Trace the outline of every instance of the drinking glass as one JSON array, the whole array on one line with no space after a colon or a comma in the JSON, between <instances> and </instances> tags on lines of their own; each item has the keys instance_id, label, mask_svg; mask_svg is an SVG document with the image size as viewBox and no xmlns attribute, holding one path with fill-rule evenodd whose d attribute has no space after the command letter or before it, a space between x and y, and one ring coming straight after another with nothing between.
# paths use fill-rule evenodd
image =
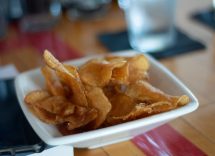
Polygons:
<instances>
[{"instance_id":1,"label":"drinking glass","mask_svg":"<svg viewBox=\"0 0 215 156\"><path fill-rule=\"evenodd\" d=\"M173 44L175 40L174 20L175 0L119 0L119 6L124 10L126 19L129 38L129 41L132 47L137 50L143 52L154 52L165 48Z\"/></svg>"}]
</instances>

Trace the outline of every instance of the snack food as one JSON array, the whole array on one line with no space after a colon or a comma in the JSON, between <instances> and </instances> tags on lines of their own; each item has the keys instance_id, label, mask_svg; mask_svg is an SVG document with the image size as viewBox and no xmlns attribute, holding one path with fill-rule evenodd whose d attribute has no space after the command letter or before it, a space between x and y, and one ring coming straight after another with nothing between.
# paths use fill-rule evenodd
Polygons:
<instances>
[{"instance_id":1,"label":"snack food","mask_svg":"<svg viewBox=\"0 0 215 156\"><path fill-rule=\"evenodd\" d=\"M137 119L151 115L171 110L189 103L189 97L185 95L179 96L174 96L168 95L153 86L148 82L149 78L147 71L150 65L148 61L144 55L137 55L133 57L110 56L106 56L102 58L98 58L92 59L79 67L61 64L50 52L46 51L44 53L44 59L46 64L41 70L46 82L46 88L42 90L33 91L26 95L25 99L24 99L30 110L41 120L46 123L56 125L63 134L68 134L80 132L117 124Z\"/></svg>"}]
</instances>

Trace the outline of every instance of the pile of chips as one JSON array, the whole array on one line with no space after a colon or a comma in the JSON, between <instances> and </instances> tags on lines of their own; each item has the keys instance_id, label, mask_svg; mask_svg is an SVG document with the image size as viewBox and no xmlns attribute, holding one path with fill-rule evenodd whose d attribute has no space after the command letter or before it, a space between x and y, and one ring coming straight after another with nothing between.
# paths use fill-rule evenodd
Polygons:
<instances>
[{"instance_id":1,"label":"pile of chips","mask_svg":"<svg viewBox=\"0 0 215 156\"><path fill-rule=\"evenodd\" d=\"M189 97L185 95L179 96L171 96L152 86L149 82L149 77L147 71L150 65L148 61L144 55L138 55L131 57L111 56L107 56L100 58L91 59L81 66L77 67L72 65L66 65L59 62L47 49L44 53L45 66L41 68L41 70L46 82L46 88L44 89L33 91L27 94L24 100L31 111L33 113L41 120L46 123L55 125L60 129L62 133L67 134L76 133L82 131L86 131L117 124L137 119L151 115L171 110L189 103Z\"/></svg>"}]
</instances>

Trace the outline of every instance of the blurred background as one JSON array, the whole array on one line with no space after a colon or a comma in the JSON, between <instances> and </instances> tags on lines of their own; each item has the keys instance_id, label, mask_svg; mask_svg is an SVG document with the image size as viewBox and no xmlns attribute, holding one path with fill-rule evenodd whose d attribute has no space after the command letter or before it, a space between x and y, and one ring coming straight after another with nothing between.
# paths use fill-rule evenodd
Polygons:
<instances>
[{"instance_id":1,"label":"blurred background","mask_svg":"<svg viewBox=\"0 0 215 156\"><path fill-rule=\"evenodd\" d=\"M111 51L123 50L132 48L138 51L154 53L159 52L158 56L154 54L157 58L165 56L168 53L179 53L174 49L179 49L179 51L191 51L195 47L203 48L202 43L194 44L193 40L190 40L190 36L196 38L196 33L186 36L187 33L179 29L182 22L189 25L189 23L180 20L186 20L182 18L184 11L181 11L182 16L177 16L179 9L184 10L189 9L185 7L180 8L180 1L172 0L96 0L9 0L0 0L0 48L1 58L6 53L18 51L23 47L23 51L38 51L39 56L45 49L49 49L61 60L74 58L80 55L89 55L93 53L101 53ZM212 0L204 3L203 6L212 6ZM187 27L183 24L186 32ZM201 6L200 1L197 6ZM193 4L193 8L197 5ZM32 50L27 50L29 48ZM36 64L41 64L37 62Z\"/></svg>"},{"instance_id":2,"label":"blurred background","mask_svg":"<svg viewBox=\"0 0 215 156\"><path fill-rule=\"evenodd\" d=\"M206 47L206 43L213 37L211 29L199 29L203 25L195 22L192 16L196 13L206 10L210 10L211 15L201 15L201 19L210 19L210 25L214 23L214 16L213 1L209 0L202 1L188 0L190 5L186 5L185 1L167 0L81 0L0 0L0 65L4 65L12 62L20 72L42 65L42 61L41 57L44 49L48 49L61 61L98 53L103 53L130 49L134 49L140 52L148 52L156 58L164 58L195 51L200 51ZM27 60L32 59L30 63Z\"/></svg>"},{"instance_id":3,"label":"blurred background","mask_svg":"<svg viewBox=\"0 0 215 156\"><path fill-rule=\"evenodd\" d=\"M110 25L115 26L117 17L114 17L115 12L113 12L109 15L110 10L116 10L117 5L117 1L105 0L91 0L87 1L83 0L0 0L0 58L5 58L0 60L0 64L6 64L8 58L10 58L20 71L22 71L40 65L40 58L28 67L22 69L18 63L11 58L16 57L17 51L22 51L18 55L22 55L29 58L38 55L39 58L45 49L49 49L61 60L76 58L84 55L82 51L87 51L94 54L95 46L92 42L96 39L92 38L97 34L91 34L96 31L96 27L100 27L102 30L101 25ZM101 23L107 19L112 20L109 22ZM86 50L79 50L82 46ZM87 43L83 46L82 43ZM24 58L22 61L25 62Z\"/></svg>"}]
</instances>

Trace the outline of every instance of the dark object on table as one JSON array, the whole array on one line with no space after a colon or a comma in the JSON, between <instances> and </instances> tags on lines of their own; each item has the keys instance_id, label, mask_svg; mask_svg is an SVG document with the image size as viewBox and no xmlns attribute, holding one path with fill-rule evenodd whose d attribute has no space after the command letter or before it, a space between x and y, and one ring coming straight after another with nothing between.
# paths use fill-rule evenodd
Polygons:
<instances>
[{"instance_id":1,"label":"dark object on table","mask_svg":"<svg viewBox=\"0 0 215 156\"><path fill-rule=\"evenodd\" d=\"M61 2L64 9L65 11L66 9L66 14L69 19L72 20L82 19L87 20L93 19L100 18L105 15L108 11L110 7L111 3L112 0L87 0L89 1L83 0L65 0Z\"/></svg>"},{"instance_id":2,"label":"dark object on table","mask_svg":"<svg viewBox=\"0 0 215 156\"><path fill-rule=\"evenodd\" d=\"M212 8L210 8L210 9L199 12L196 13L192 15L192 18L197 21L215 30L215 10Z\"/></svg>"},{"instance_id":3,"label":"dark object on table","mask_svg":"<svg viewBox=\"0 0 215 156\"><path fill-rule=\"evenodd\" d=\"M12 80L0 80L0 134L0 155L8 154L10 155L14 155L15 153L19 153L32 152L30 153L38 152L42 151L45 147L45 145L41 140L35 133L29 124L24 115L18 103L15 92L14 87L14 81Z\"/></svg>"},{"instance_id":4,"label":"dark object on table","mask_svg":"<svg viewBox=\"0 0 215 156\"><path fill-rule=\"evenodd\" d=\"M21 19L19 24L22 31L31 32L35 32L47 30L51 28L57 24L60 19L61 15L61 5L60 0L23 0L23 3L22 3L24 11L23 10L24 14L23 17Z\"/></svg>"},{"instance_id":5,"label":"dark object on table","mask_svg":"<svg viewBox=\"0 0 215 156\"><path fill-rule=\"evenodd\" d=\"M205 48L205 46L201 43L191 38L179 30L177 28L176 33L176 39L175 44L169 47L157 52L154 52L150 53L152 56L158 59L164 58L177 55L186 53L191 52L195 50L200 50ZM127 31L121 31L123 32L109 33L105 33L98 36L99 39L107 48L108 49L113 52L116 51L132 49L129 43L128 38Z\"/></svg>"},{"instance_id":6,"label":"dark object on table","mask_svg":"<svg viewBox=\"0 0 215 156\"><path fill-rule=\"evenodd\" d=\"M8 22L7 19L7 13L8 9L7 11L8 7L7 0L0 0L0 39L4 37L5 36L6 36Z\"/></svg>"}]
</instances>

